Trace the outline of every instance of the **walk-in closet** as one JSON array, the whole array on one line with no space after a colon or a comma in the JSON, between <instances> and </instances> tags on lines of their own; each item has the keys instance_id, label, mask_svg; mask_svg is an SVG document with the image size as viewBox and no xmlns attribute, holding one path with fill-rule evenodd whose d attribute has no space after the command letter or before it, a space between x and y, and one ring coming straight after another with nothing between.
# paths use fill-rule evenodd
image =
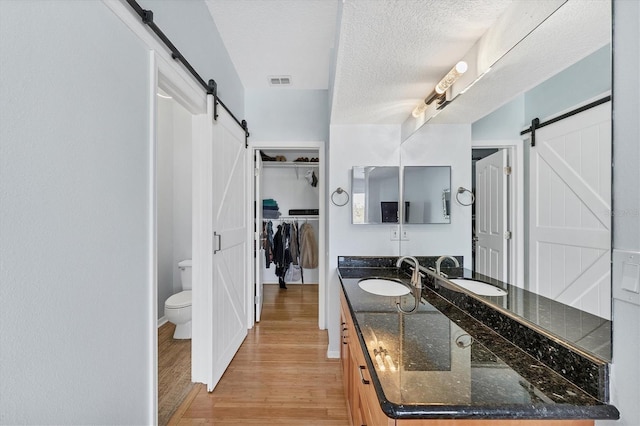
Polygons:
<instances>
[{"instance_id":1,"label":"walk-in closet","mask_svg":"<svg viewBox=\"0 0 640 426\"><path fill-rule=\"evenodd\" d=\"M320 180L320 160L318 150L278 150L265 148L255 151L256 175L256 216L259 238L259 259L256 265L259 273L256 278L259 284L279 284L283 291L290 284L319 284L319 232L320 204L319 200Z\"/></svg>"}]
</instances>

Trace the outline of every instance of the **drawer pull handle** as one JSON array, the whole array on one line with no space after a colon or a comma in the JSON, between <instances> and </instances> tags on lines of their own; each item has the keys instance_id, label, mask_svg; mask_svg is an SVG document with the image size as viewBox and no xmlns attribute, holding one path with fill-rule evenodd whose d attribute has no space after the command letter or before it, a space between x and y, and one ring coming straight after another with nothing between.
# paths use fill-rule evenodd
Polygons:
<instances>
[{"instance_id":1,"label":"drawer pull handle","mask_svg":"<svg viewBox=\"0 0 640 426\"><path fill-rule=\"evenodd\" d=\"M369 383L370 385L370 381L365 379L363 375L362 371L366 369L366 367L364 366L359 366L359 372L362 384L368 385Z\"/></svg>"}]
</instances>

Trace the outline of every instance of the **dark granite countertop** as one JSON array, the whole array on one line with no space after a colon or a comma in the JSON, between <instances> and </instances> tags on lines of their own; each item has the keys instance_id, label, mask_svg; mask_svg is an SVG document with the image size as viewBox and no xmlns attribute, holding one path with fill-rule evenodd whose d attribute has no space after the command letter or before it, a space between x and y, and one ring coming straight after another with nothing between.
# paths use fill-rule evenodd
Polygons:
<instances>
[{"instance_id":1,"label":"dark granite countertop","mask_svg":"<svg viewBox=\"0 0 640 426\"><path fill-rule=\"evenodd\" d=\"M391 418L419 418L558 419L617 419L619 414L616 408L597 399L560 375L509 341L430 289L425 289L418 311L410 315L398 313L395 305L399 298L406 310L414 306L413 296L408 295L398 298L378 296L363 291L358 285L359 278L376 276L400 279L408 283L409 275L391 265L378 265L365 267L339 267L338 271L372 378L383 411Z\"/></svg>"}]
</instances>

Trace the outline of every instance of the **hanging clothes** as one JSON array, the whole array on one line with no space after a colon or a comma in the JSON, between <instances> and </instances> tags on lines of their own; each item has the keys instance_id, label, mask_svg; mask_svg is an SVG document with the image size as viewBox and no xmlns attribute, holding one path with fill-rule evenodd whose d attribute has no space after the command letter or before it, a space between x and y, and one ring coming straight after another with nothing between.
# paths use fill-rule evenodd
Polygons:
<instances>
[{"instance_id":1,"label":"hanging clothes","mask_svg":"<svg viewBox=\"0 0 640 426\"><path fill-rule=\"evenodd\" d=\"M299 246L300 254L300 265L306 269L314 269L318 267L318 248L313 228L309 223L304 223L300 228L300 242Z\"/></svg>"},{"instance_id":2,"label":"hanging clothes","mask_svg":"<svg viewBox=\"0 0 640 426\"><path fill-rule=\"evenodd\" d=\"M270 265L274 260L274 244L273 225L271 221L263 221L262 228L262 244L265 254L265 267L270 269Z\"/></svg>"},{"instance_id":3,"label":"hanging clothes","mask_svg":"<svg viewBox=\"0 0 640 426\"><path fill-rule=\"evenodd\" d=\"M290 224L284 223L277 226L277 230L274 239L274 262L276 265L276 274L279 278L279 282L280 288L286 289L286 284L284 278L287 270L292 259L291 258L289 242L290 234Z\"/></svg>"},{"instance_id":4,"label":"hanging clothes","mask_svg":"<svg viewBox=\"0 0 640 426\"><path fill-rule=\"evenodd\" d=\"M298 265L299 261L299 256L300 254L299 249L298 226L296 222L292 222L290 225L290 230L289 241L290 253L293 265Z\"/></svg>"}]
</instances>

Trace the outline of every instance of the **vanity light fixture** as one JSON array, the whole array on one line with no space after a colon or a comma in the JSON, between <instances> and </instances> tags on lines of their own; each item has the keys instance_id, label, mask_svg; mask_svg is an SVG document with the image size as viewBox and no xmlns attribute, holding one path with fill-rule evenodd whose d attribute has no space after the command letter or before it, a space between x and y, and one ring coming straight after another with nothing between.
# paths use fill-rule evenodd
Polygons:
<instances>
[{"instance_id":1,"label":"vanity light fixture","mask_svg":"<svg viewBox=\"0 0 640 426\"><path fill-rule=\"evenodd\" d=\"M461 76L467 71L468 67L467 63L464 61L459 61L445 76L438 84L435 89L435 92L440 95L444 94L449 87Z\"/></svg>"},{"instance_id":2,"label":"vanity light fixture","mask_svg":"<svg viewBox=\"0 0 640 426\"><path fill-rule=\"evenodd\" d=\"M443 97L448 89L467 71L468 67L467 63L464 61L460 61L439 81L431 95L422 102L413 110L412 114L414 118L420 117L434 100Z\"/></svg>"}]
</instances>

